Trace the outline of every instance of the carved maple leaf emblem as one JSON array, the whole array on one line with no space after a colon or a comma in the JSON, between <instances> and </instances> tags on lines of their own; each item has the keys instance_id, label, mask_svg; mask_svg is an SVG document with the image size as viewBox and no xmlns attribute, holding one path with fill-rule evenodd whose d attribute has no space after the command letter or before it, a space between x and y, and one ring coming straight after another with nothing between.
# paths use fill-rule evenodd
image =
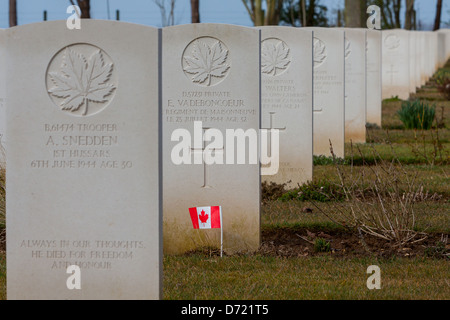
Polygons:
<instances>
[{"instance_id":1,"label":"carved maple leaf emblem","mask_svg":"<svg viewBox=\"0 0 450 320\"><path fill-rule=\"evenodd\" d=\"M203 210L202 209L200 216L199 214L199 218L201 222L202 223L206 223L208 221L209 215L204 213L206 212Z\"/></svg>"},{"instance_id":2,"label":"carved maple leaf emblem","mask_svg":"<svg viewBox=\"0 0 450 320\"><path fill-rule=\"evenodd\" d=\"M192 48L191 56L184 56L184 60L186 64L183 71L193 75L191 78L193 82L203 84L210 86L212 77L223 77L231 66L227 64L228 50L224 49L220 41L216 41L210 45L197 39Z\"/></svg>"},{"instance_id":3,"label":"carved maple leaf emblem","mask_svg":"<svg viewBox=\"0 0 450 320\"><path fill-rule=\"evenodd\" d=\"M261 59L261 71L264 73L275 76L278 70L285 70L291 61L288 59L289 53L289 49L282 40L275 44L273 43L269 43L268 44L266 40L263 44Z\"/></svg>"},{"instance_id":4,"label":"carved maple leaf emblem","mask_svg":"<svg viewBox=\"0 0 450 320\"><path fill-rule=\"evenodd\" d=\"M326 58L326 47L324 42L317 38L314 38L314 62L315 66L317 66L324 62L325 58Z\"/></svg>"},{"instance_id":5,"label":"carved maple leaf emblem","mask_svg":"<svg viewBox=\"0 0 450 320\"><path fill-rule=\"evenodd\" d=\"M385 44L388 49L394 49L398 48L400 44L400 40L397 35L393 34L389 34L385 39Z\"/></svg>"},{"instance_id":6,"label":"carved maple leaf emblem","mask_svg":"<svg viewBox=\"0 0 450 320\"><path fill-rule=\"evenodd\" d=\"M105 63L101 49L96 50L87 60L83 54L74 51L70 48L66 48L64 54L59 72L49 72L50 79L54 86L47 91L51 94L56 97L64 99L60 104L61 109L73 112L78 110L82 107L84 108L83 115L87 114L89 101L100 103L108 101L107 97L116 89L115 85L109 83L113 69L112 63Z\"/></svg>"}]
</instances>

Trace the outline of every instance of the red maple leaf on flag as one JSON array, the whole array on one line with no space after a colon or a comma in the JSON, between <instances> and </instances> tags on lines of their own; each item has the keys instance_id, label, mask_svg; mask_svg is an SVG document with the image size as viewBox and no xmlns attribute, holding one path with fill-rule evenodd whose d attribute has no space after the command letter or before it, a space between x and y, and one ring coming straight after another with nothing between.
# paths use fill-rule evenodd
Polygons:
<instances>
[{"instance_id":1,"label":"red maple leaf on flag","mask_svg":"<svg viewBox=\"0 0 450 320\"><path fill-rule=\"evenodd\" d=\"M208 217L209 217L207 213L206 215L204 210L202 210L200 216L199 214L199 218L201 222L202 223L206 223L208 219Z\"/></svg>"}]
</instances>

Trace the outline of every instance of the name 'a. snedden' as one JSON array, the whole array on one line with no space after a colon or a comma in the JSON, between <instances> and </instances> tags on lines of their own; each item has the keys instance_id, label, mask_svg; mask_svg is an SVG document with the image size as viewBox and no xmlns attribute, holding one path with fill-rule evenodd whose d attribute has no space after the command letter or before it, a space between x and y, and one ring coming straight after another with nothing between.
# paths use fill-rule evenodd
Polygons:
<instances>
[{"instance_id":1,"label":"name 'a. snedden'","mask_svg":"<svg viewBox=\"0 0 450 320\"><path fill-rule=\"evenodd\" d=\"M60 145L67 146L111 146L118 145L118 136L65 136L61 137L62 142L56 142L54 136L50 136L47 140L46 145L56 146Z\"/></svg>"}]
</instances>

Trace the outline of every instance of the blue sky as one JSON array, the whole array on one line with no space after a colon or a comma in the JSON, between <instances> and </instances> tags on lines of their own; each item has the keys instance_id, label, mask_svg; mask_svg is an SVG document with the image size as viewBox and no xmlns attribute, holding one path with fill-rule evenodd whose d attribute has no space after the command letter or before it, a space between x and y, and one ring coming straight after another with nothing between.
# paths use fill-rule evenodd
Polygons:
<instances>
[{"instance_id":1,"label":"blue sky","mask_svg":"<svg viewBox=\"0 0 450 320\"><path fill-rule=\"evenodd\" d=\"M236 24L246 26L252 26L252 23L243 5L241 0L200 0L200 14L201 22L222 23ZM121 20L134 23L161 27L161 17L160 12L152 0L109 0L110 16L114 20L116 9L120 10ZM42 21L43 19L43 11L47 9L48 15L48 20L52 20L65 19L69 16L66 12L66 8L70 4L69 0L17 0L18 4L18 16L19 24L25 24ZM418 18L423 22L425 27L431 28L434 21L435 9L437 0L416 0L416 8L418 12ZM177 0L175 20L177 24L183 24L190 23L190 0ZM108 0L91 0L91 14L93 18L100 19L108 19L108 14L107 7ZM0 0L0 28L6 28L9 26L8 13L8 0ZM321 0L327 6L331 15L338 8L343 8L344 4L344 0ZM448 0L444 0L442 22L450 21L450 4Z\"/></svg>"}]
</instances>

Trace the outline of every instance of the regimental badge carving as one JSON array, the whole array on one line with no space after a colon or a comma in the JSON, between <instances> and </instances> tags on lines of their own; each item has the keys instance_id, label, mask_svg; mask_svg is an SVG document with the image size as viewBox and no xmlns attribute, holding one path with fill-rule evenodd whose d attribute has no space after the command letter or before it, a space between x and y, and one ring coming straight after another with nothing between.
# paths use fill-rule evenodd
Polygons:
<instances>
[{"instance_id":1,"label":"regimental badge carving","mask_svg":"<svg viewBox=\"0 0 450 320\"><path fill-rule=\"evenodd\" d=\"M113 100L117 86L117 79L111 58L101 49L95 46L88 44L76 44L67 47L58 52L53 58L48 67L46 81L48 94L55 104L62 110L71 115L78 116L87 116L95 114L103 110Z\"/></svg>"},{"instance_id":2,"label":"regimental badge carving","mask_svg":"<svg viewBox=\"0 0 450 320\"><path fill-rule=\"evenodd\" d=\"M231 61L229 51L225 44L219 40L211 37L200 37L188 44L183 53L182 60L182 68L188 78L193 82L199 85L208 87L213 86L223 81L228 74L231 66Z\"/></svg>"},{"instance_id":3,"label":"regimental badge carving","mask_svg":"<svg viewBox=\"0 0 450 320\"><path fill-rule=\"evenodd\" d=\"M286 71L291 61L290 52L289 48L285 42L279 39L275 38L268 38L263 40L261 44L261 71L262 73L274 76L280 75Z\"/></svg>"},{"instance_id":4,"label":"regimental badge carving","mask_svg":"<svg viewBox=\"0 0 450 320\"><path fill-rule=\"evenodd\" d=\"M384 43L387 49L392 50L397 49L400 45L400 40L398 36L394 34L390 34L384 39Z\"/></svg>"},{"instance_id":5,"label":"regimental badge carving","mask_svg":"<svg viewBox=\"0 0 450 320\"><path fill-rule=\"evenodd\" d=\"M345 59L346 59L350 56L351 52L351 43L346 37L345 40Z\"/></svg>"},{"instance_id":6,"label":"regimental badge carving","mask_svg":"<svg viewBox=\"0 0 450 320\"><path fill-rule=\"evenodd\" d=\"M327 51L326 46L324 42L318 38L314 37L314 67L318 67L319 66L326 60L327 56Z\"/></svg>"}]
</instances>

